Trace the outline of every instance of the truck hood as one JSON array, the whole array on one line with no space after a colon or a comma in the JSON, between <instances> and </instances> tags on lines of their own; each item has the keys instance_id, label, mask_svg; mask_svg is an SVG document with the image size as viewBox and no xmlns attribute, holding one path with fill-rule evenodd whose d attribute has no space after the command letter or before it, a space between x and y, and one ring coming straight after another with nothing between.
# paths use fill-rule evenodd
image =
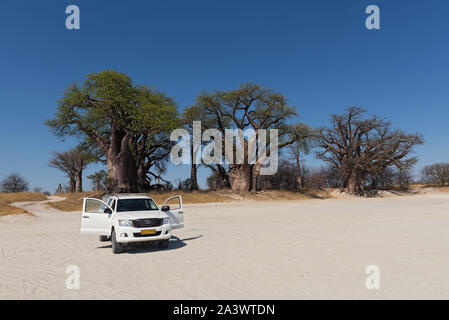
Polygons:
<instances>
[{"instance_id":1,"label":"truck hood","mask_svg":"<svg viewBox=\"0 0 449 320\"><path fill-rule=\"evenodd\" d=\"M164 213L163 213L158 210L153 210L149 211L136 211L118 212L117 214L117 218L122 219L132 220L135 219L158 218L167 218L168 216Z\"/></svg>"}]
</instances>

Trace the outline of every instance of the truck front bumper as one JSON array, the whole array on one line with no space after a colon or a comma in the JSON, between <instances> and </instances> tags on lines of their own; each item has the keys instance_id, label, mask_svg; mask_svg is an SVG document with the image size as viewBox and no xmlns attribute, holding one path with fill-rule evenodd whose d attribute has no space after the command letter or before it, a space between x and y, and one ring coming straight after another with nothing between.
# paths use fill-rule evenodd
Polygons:
<instances>
[{"instance_id":1,"label":"truck front bumper","mask_svg":"<svg viewBox=\"0 0 449 320\"><path fill-rule=\"evenodd\" d=\"M129 243L142 242L162 240L171 239L171 228L170 224L166 224L158 227L143 228L123 227L118 227L116 231L117 242L122 243ZM147 230L154 230L154 234L145 234L141 232Z\"/></svg>"}]
</instances>

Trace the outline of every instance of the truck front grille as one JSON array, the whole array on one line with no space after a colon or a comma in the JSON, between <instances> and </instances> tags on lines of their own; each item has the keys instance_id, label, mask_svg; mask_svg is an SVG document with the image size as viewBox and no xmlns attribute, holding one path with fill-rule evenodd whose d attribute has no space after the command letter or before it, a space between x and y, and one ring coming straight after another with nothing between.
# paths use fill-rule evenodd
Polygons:
<instances>
[{"instance_id":1,"label":"truck front grille","mask_svg":"<svg viewBox=\"0 0 449 320\"><path fill-rule=\"evenodd\" d=\"M132 222L135 228L142 228L153 227L157 227L162 225L163 219L157 218L149 218L147 219L141 219L133 220Z\"/></svg>"},{"instance_id":2,"label":"truck front grille","mask_svg":"<svg viewBox=\"0 0 449 320\"><path fill-rule=\"evenodd\" d=\"M136 233L132 234L135 235L133 236L137 238L146 237L153 237L161 235L161 231L159 231L153 234L143 235L140 233Z\"/></svg>"}]
</instances>

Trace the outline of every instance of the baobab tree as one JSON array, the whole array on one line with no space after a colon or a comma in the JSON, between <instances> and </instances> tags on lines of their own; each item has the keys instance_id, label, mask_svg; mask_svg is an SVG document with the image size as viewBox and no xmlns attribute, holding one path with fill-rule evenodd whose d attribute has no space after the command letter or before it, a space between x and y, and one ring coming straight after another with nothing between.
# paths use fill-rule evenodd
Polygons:
<instances>
[{"instance_id":1,"label":"baobab tree","mask_svg":"<svg viewBox=\"0 0 449 320\"><path fill-rule=\"evenodd\" d=\"M101 170L101 171L96 172L88 176L87 178L91 180L94 191L97 191L106 190L107 186L107 173L105 170Z\"/></svg>"},{"instance_id":2,"label":"baobab tree","mask_svg":"<svg viewBox=\"0 0 449 320\"><path fill-rule=\"evenodd\" d=\"M52 152L52 157L49 162L49 166L57 169L65 173L69 178L69 185L68 192L82 192L83 190L82 183L83 171L91 161L88 155L82 153L80 150L75 148L65 152Z\"/></svg>"},{"instance_id":3,"label":"baobab tree","mask_svg":"<svg viewBox=\"0 0 449 320\"><path fill-rule=\"evenodd\" d=\"M201 94L197 99L197 104L202 110L204 116L215 120L216 129L220 129L224 138L229 123L231 129L238 129L244 131L251 128L254 132L252 139L258 147L259 135L259 130L277 129L279 134L279 142L276 146L278 150L302 138L303 132L301 124L289 124L288 120L297 114L295 109L287 104L287 100L283 95L253 84L245 84L235 90ZM271 140L267 139L266 152L257 156L254 163L249 163L248 158L249 144L248 137L244 137L242 144L244 155L245 163L238 163L235 159L228 159L231 163L227 172L232 190L237 192L256 191L257 186L256 182L262 167L274 148Z\"/></svg>"},{"instance_id":4,"label":"baobab tree","mask_svg":"<svg viewBox=\"0 0 449 320\"><path fill-rule=\"evenodd\" d=\"M302 156L310 153L315 144L318 132L305 124L300 124L298 127L298 132L302 131L302 134L298 134L298 139L287 147L288 159L286 160L293 161L295 168L295 172L296 182L298 189L302 189L304 187L304 183L302 175L301 164Z\"/></svg>"},{"instance_id":5,"label":"baobab tree","mask_svg":"<svg viewBox=\"0 0 449 320\"><path fill-rule=\"evenodd\" d=\"M82 86L75 84L68 88L59 102L57 111L53 119L47 120L47 124L58 137L74 136L84 141L94 142L105 158L109 178L114 182L114 192L134 192L145 191L148 171L148 158L163 146L168 153L169 148L165 148L168 140L160 137L167 137L169 132L178 126L178 113L176 105L172 99L149 87L135 85L128 75L112 70L107 70L102 72L89 74Z\"/></svg>"},{"instance_id":6,"label":"baobab tree","mask_svg":"<svg viewBox=\"0 0 449 320\"><path fill-rule=\"evenodd\" d=\"M410 156L414 147L423 143L422 134L408 134L398 129L392 129L389 122L376 116L363 117L366 111L359 107L349 107L343 115L331 115L331 127L322 129L318 138L319 147L322 149L317 153L317 157L331 164L343 177L343 187L349 194L364 194L364 184L368 175L378 173L388 167L394 166L400 169L410 166L416 162L418 158Z\"/></svg>"},{"instance_id":7,"label":"baobab tree","mask_svg":"<svg viewBox=\"0 0 449 320\"><path fill-rule=\"evenodd\" d=\"M202 121L203 130L205 123L203 123L204 118L202 113L202 109L198 106L192 106L184 109L184 110L181 116L181 123L184 128L188 131L191 136L193 136L193 122L200 120ZM195 160L199 152L200 144L199 146L194 144L192 138L190 144L191 167L190 182L189 186L191 191L197 190L199 189L198 184L197 177L197 173L199 164L197 164Z\"/></svg>"},{"instance_id":8,"label":"baobab tree","mask_svg":"<svg viewBox=\"0 0 449 320\"><path fill-rule=\"evenodd\" d=\"M202 104L198 102L198 104L185 108L181 116L181 123L192 137L194 133L194 122L198 121L202 122L199 128L202 132L209 129L221 128L223 133L226 126L226 129L229 125L228 119L217 119L214 115L209 112L205 112L206 110ZM207 144L202 141L198 144L193 143L195 142L191 138L190 145L191 165L190 186L190 190L198 190L197 173L200 165L210 169L214 174L216 180L214 184L215 188L224 188L229 186L229 179L224 166L219 163L204 163L200 164L193 161L202 155L200 155L202 145L203 146ZM224 144L224 136L222 135L221 143ZM224 158L224 151L221 156Z\"/></svg>"}]
</instances>

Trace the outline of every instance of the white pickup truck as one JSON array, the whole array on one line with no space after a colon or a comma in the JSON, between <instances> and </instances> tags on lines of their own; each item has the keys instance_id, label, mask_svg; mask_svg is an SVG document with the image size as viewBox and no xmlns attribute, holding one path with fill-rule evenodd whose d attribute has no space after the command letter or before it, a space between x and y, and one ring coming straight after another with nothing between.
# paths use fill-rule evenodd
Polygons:
<instances>
[{"instance_id":1,"label":"white pickup truck","mask_svg":"<svg viewBox=\"0 0 449 320\"><path fill-rule=\"evenodd\" d=\"M166 200L160 208L157 205L150 197L142 195L116 195L107 197L106 202L92 198L84 198L81 225L81 235L98 235L101 241L112 241L112 251L115 253L123 252L126 244L131 244L139 242L158 241L159 246L163 248L168 248L172 230L184 227L184 221L182 201L181 196L175 196ZM175 206L171 207L165 204L175 202Z\"/></svg>"}]
</instances>

